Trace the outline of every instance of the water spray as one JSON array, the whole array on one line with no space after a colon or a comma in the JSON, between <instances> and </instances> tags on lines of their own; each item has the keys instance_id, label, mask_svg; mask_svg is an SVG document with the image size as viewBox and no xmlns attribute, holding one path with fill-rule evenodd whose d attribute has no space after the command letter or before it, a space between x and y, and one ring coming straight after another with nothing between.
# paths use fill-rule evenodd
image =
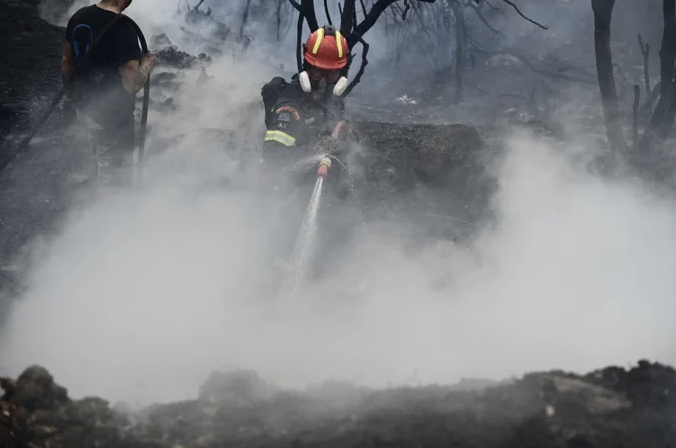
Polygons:
<instances>
[{"instance_id":1,"label":"water spray","mask_svg":"<svg viewBox=\"0 0 676 448\"><path fill-rule=\"evenodd\" d=\"M304 280L314 253L317 234L317 219L318 211L320 206L324 180L328 177L330 169L332 165L332 158L330 154L325 154L319 159L316 175L316 180L312 194L303 219L290 261L290 264L294 273L294 281L289 295L293 295L302 284ZM331 137L337 141L342 133L347 129L347 123L342 120L334 127Z\"/></svg>"},{"instance_id":2,"label":"water spray","mask_svg":"<svg viewBox=\"0 0 676 448\"><path fill-rule=\"evenodd\" d=\"M293 268L294 278L291 295L297 290L304 280L308 270L314 252L317 232L317 216L321 201L323 183L324 179L328 174L328 165L320 163L317 178L308 206L306 210L290 261ZM326 175L320 175L319 172L325 172Z\"/></svg>"}]
</instances>

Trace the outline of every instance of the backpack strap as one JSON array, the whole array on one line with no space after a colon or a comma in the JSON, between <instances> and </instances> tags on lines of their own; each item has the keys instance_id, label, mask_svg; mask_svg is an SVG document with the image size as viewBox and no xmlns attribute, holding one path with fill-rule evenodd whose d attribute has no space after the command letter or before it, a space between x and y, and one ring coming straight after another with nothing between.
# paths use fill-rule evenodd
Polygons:
<instances>
[{"instance_id":1,"label":"backpack strap","mask_svg":"<svg viewBox=\"0 0 676 448\"><path fill-rule=\"evenodd\" d=\"M72 37L73 35L73 41L72 43L76 61L77 61L88 51L91 46L93 42L93 34L92 30L90 26L86 24L78 24L73 30ZM84 44L84 48L80 48L80 45L76 36L77 30L82 28L87 30L89 34L88 38Z\"/></svg>"}]
</instances>

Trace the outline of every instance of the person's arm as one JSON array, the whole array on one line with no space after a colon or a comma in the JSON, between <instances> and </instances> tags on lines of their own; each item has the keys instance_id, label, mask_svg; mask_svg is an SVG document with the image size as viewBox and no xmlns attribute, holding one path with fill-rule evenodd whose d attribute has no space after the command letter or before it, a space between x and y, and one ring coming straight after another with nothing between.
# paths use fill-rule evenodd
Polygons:
<instances>
[{"instance_id":1,"label":"person's arm","mask_svg":"<svg viewBox=\"0 0 676 448\"><path fill-rule=\"evenodd\" d=\"M61 63L61 72L62 82L64 85L68 83L74 71L75 67L75 61L72 44L70 42L66 41L64 45Z\"/></svg>"},{"instance_id":2,"label":"person's arm","mask_svg":"<svg viewBox=\"0 0 676 448\"><path fill-rule=\"evenodd\" d=\"M61 73L62 83L65 84L69 81L75 69L76 64L75 61L75 55L73 50L72 39L73 37L74 17L71 17L67 25L64 38L64 44L62 53L61 68Z\"/></svg>"},{"instance_id":3,"label":"person's arm","mask_svg":"<svg viewBox=\"0 0 676 448\"><path fill-rule=\"evenodd\" d=\"M123 85L126 91L132 94L136 94L144 85L148 80L150 71L156 66L156 57L153 53L142 56L138 41L138 37L135 28L127 22L121 22L115 32L115 49L119 70Z\"/></svg>"},{"instance_id":4,"label":"person's arm","mask_svg":"<svg viewBox=\"0 0 676 448\"><path fill-rule=\"evenodd\" d=\"M138 93L148 80L150 72L155 66L156 62L156 56L153 54L148 54L140 60L132 60L127 62L120 66L119 71L125 90L132 94Z\"/></svg>"},{"instance_id":5,"label":"person's arm","mask_svg":"<svg viewBox=\"0 0 676 448\"><path fill-rule=\"evenodd\" d=\"M293 104L288 102L276 104L272 109L264 140L263 151L263 159L282 153L286 153L285 149L302 145L306 143L305 140L306 128L298 108Z\"/></svg>"}]
</instances>

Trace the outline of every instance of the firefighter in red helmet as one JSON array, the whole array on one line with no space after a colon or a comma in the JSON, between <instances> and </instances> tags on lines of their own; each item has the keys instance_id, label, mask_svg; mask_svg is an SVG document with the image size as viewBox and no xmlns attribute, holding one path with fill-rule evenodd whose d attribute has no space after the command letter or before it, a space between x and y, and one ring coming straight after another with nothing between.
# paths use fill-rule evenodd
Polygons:
<instances>
[{"instance_id":1,"label":"firefighter in red helmet","mask_svg":"<svg viewBox=\"0 0 676 448\"><path fill-rule=\"evenodd\" d=\"M328 152L335 151L335 142L330 135L336 123L344 119L344 102L342 96L349 84L347 77L349 50L347 40L334 26L327 25L319 28L310 35L303 46L304 58L301 72L293 76L290 82L280 77L275 77L263 87L261 92L265 108L265 120L266 128L261 163L265 168L287 166L295 161L309 157L317 147L325 148ZM347 194L344 182L340 182L343 187L338 189L341 195ZM356 134L350 129L350 133L356 138Z\"/></svg>"}]
</instances>

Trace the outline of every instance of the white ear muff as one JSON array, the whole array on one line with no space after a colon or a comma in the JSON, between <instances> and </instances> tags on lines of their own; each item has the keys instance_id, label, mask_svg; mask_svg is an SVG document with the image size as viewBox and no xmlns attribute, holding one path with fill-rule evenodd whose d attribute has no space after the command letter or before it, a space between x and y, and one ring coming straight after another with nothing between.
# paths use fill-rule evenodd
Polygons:
<instances>
[{"instance_id":1,"label":"white ear muff","mask_svg":"<svg viewBox=\"0 0 676 448\"><path fill-rule=\"evenodd\" d=\"M302 71L299 75L299 79L300 85L303 91L307 93L311 92L312 88L309 76L307 72L306 71Z\"/></svg>"},{"instance_id":2,"label":"white ear muff","mask_svg":"<svg viewBox=\"0 0 676 448\"><path fill-rule=\"evenodd\" d=\"M339 96L343 94L347 88L349 84L348 79L344 76L342 76L335 85L333 91L334 96Z\"/></svg>"}]
</instances>

